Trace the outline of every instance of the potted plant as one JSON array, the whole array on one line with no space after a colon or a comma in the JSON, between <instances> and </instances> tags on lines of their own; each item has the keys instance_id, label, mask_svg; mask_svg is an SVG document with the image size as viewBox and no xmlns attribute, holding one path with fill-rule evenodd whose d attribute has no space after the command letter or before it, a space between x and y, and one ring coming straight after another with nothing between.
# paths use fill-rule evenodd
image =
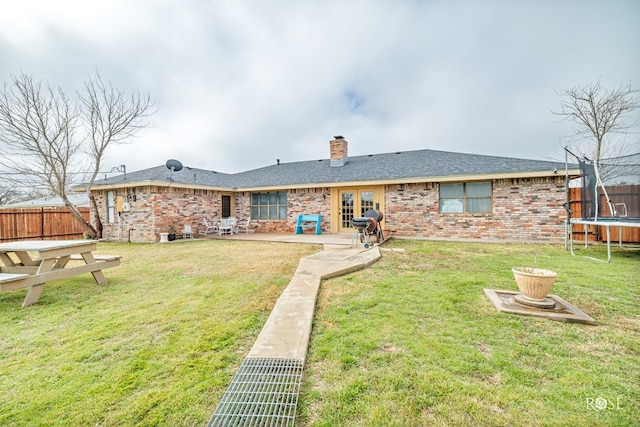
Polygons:
<instances>
[{"instance_id":1,"label":"potted plant","mask_svg":"<svg viewBox=\"0 0 640 427\"><path fill-rule=\"evenodd\" d=\"M534 301L542 301L549 293L556 280L557 273L550 270L535 268L538 254L537 251L532 267L516 267L512 268L512 272L516 281L518 288L525 298Z\"/></svg>"},{"instance_id":2,"label":"potted plant","mask_svg":"<svg viewBox=\"0 0 640 427\"><path fill-rule=\"evenodd\" d=\"M177 233L175 228L174 225L170 225L167 229L168 236L168 240L170 241L174 241L176 238L176 233Z\"/></svg>"}]
</instances>

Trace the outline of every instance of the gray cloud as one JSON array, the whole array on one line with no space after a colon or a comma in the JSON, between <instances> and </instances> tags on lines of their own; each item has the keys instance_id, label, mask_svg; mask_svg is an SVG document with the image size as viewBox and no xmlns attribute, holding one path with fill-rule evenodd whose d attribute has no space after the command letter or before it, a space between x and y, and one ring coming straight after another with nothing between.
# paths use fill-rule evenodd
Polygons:
<instances>
[{"instance_id":1,"label":"gray cloud","mask_svg":"<svg viewBox=\"0 0 640 427\"><path fill-rule=\"evenodd\" d=\"M52 6L46 1L26 0L10 6L0 18L0 77L7 83L10 75L25 71L73 92L94 68L120 88L151 93L159 109L150 128L126 146L112 147L106 164L126 164L129 171L154 166L174 157L191 166L233 173L274 163L277 157L285 162L328 157L328 140L334 135L343 134L349 141L352 155L424 148L529 158L561 157L561 144L572 128L550 112L560 103L556 92L600 78L604 86L614 86L640 77L640 39L637 28L640 4L634 1L486 2L450 1L215 1L193 0L181 2L137 1L61 1Z\"/></svg>"}]
</instances>

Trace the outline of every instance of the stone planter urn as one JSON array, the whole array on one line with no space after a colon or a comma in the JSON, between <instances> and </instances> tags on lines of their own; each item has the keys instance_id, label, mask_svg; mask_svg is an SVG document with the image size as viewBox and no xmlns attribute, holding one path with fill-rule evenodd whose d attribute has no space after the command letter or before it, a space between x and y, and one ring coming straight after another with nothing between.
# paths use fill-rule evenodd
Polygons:
<instances>
[{"instance_id":1,"label":"stone planter urn","mask_svg":"<svg viewBox=\"0 0 640 427\"><path fill-rule=\"evenodd\" d=\"M525 298L532 301L543 301L550 291L556 280L557 274L553 271L536 268L522 267L517 267L512 269L518 288Z\"/></svg>"}]
</instances>

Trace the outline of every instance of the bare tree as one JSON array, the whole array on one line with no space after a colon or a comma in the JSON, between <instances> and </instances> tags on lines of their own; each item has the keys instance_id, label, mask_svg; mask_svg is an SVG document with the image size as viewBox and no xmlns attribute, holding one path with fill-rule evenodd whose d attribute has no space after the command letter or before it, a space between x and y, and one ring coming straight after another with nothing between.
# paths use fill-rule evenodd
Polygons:
<instances>
[{"instance_id":1,"label":"bare tree","mask_svg":"<svg viewBox=\"0 0 640 427\"><path fill-rule=\"evenodd\" d=\"M562 98L559 111L553 113L562 116L573 123L575 136L589 141L593 144L586 150L581 150L582 154L592 158L597 163L600 159L625 154L622 141L613 139L615 135L626 134L635 123L630 116L640 105L635 97L638 91L629 83L609 91L601 87L600 80L582 87L578 86L560 93Z\"/></svg>"},{"instance_id":2,"label":"bare tree","mask_svg":"<svg viewBox=\"0 0 640 427\"><path fill-rule=\"evenodd\" d=\"M77 109L60 88L54 89L48 85L34 82L31 76L23 74L18 77L13 77L13 85L9 88L5 85L0 101L0 138L3 143L1 148L4 155L0 163L23 180L23 186L44 186L53 193L59 195L73 215L80 220L88 231L93 229L67 197L67 191L71 183L70 172L74 165L74 158L80 147L75 135L77 124Z\"/></svg>"},{"instance_id":3,"label":"bare tree","mask_svg":"<svg viewBox=\"0 0 640 427\"><path fill-rule=\"evenodd\" d=\"M20 195L14 188L10 186L0 185L0 206L3 205L12 203L18 200Z\"/></svg>"},{"instance_id":4,"label":"bare tree","mask_svg":"<svg viewBox=\"0 0 640 427\"><path fill-rule=\"evenodd\" d=\"M12 76L12 86L5 86L0 98L0 149L3 155L0 159L0 164L20 177L21 184L42 187L61 197L65 205L84 226L86 234L92 238L101 237L102 228L95 201L91 196L90 189L99 171L105 151L111 143L122 143L148 125L144 120L151 112L152 104L149 98L134 94L129 98L109 84L105 84L97 72L85 83L84 92L80 95L80 102L75 104L60 89L34 82L32 77L23 73L19 76ZM86 184L87 193L92 201L93 216L97 223L97 228L85 220L79 211L69 200L67 195L74 178L81 175L81 155L87 156L90 163L90 177Z\"/></svg>"},{"instance_id":5,"label":"bare tree","mask_svg":"<svg viewBox=\"0 0 640 427\"><path fill-rule=\"evenodd\" d=\"M582 138L591 143L587 150L578 150L583 157L591 158L595 175L592 191L600 185L611 213L615 212L615 207L609 197L604 183L625 174L628 169L625 165L617 164L620 158L633 158L626 156L626 148L624 139L615 139L622 134L627 134L632 127L638 122L631 117L639 105L635 95L639 92L629 83L609 91L601 87L600 80L582 87L575 87L561 93L563 98L560 104L560 111L554 113L563 117L573 123L575 138ZM597 217L599 211L598 207L600 196L592 198L595 205L593 211ZM603 161L607 157L618 158L610 160Z\"/></svg>"},{"instance_id":6,"label":"bare tree","mask_svg":"<svg viewBox=\"0 0 640 427\"><path fill-rule=\"evenodd\" d=\"M102 223L97 212L97 204L90 189L100 171L103 158L108 147L112 144L120 144L125 143L149 124L146 118L155 112L149 95L143 96L139 93L132 93L129 97L122 91L117 89L110 83L105 83L97 72L84 84L84 92L79 94L82 105L81 116L86 126L88 135L87 142L83 147L83 151L87 154L92 164L92 170L85 187L94 214L97 235L102 236Z\"/></svg>"}]
</instances>

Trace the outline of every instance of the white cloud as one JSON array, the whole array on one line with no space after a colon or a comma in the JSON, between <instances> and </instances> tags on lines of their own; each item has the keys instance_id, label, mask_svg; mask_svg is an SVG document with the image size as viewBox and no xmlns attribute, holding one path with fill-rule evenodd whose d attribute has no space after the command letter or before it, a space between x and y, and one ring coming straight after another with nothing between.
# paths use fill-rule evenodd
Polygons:
<instances>
[{"instance_id":1,"label":"white cloud","mask_svg":"<svg viewBox=\"0 0 640 427\"><path fill-rule=\"evenodd\" d=\"M341 133L350 141L351 155L425 148L535 158L560 153L561 139L572 131L551 112L560 102L555 92L600 78L605 86L636 79L640 72L640 39L636 36L640 4L633 1L600 2L414 1L204 1L70 1L24 0L12 3L0 16L0 76L7 83L10 75L23 71L72 91L80 88L83 80L94 68L120 88L150 92L160 110L153 118L154 127L144 131L132 144L112 148L108 160L131 170L155 166L173 157L191 166L232 173L276 162L328 158L328 139Z\"/></svg>"}]
</instances>

